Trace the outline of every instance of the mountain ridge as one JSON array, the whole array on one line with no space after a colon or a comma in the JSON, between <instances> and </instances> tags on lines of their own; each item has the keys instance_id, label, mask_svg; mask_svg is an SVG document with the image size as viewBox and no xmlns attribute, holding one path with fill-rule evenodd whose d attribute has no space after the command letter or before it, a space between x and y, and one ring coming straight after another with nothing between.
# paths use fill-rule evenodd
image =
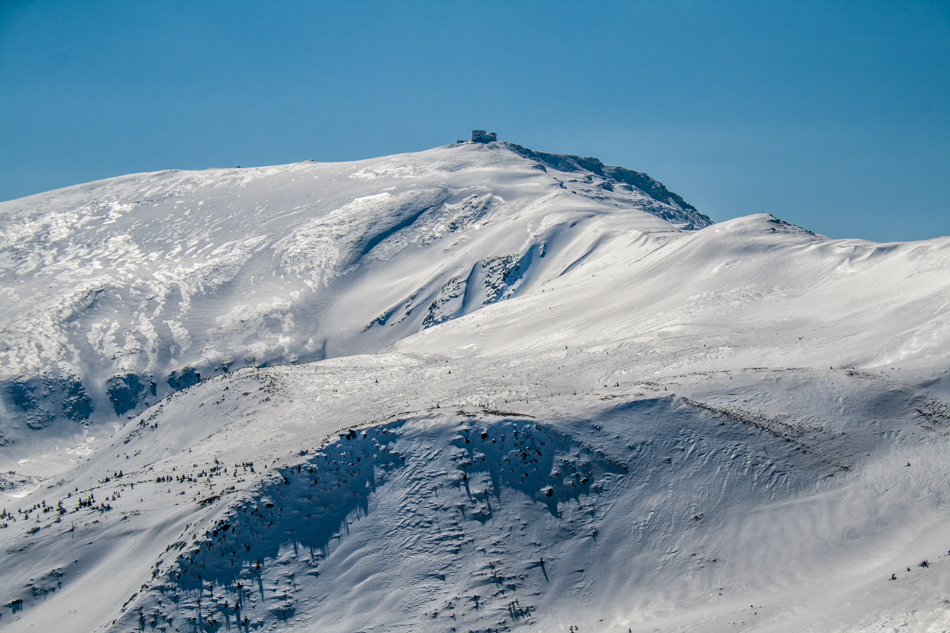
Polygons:
<instances>
[{"instance_id":1,"label":"mountain ridge","mask_svg":"<svg viewBox=\"0 0 950 633\"><path fill-rule=\"evenodd\" d=\"M593 214L624 207L688 227L709 221L676 196L665 202L633 187L617 194L600 188L610 184L600 161L550 154L525 155L522 147L497 142L490 146L449 146L414 154L338 164L301 163L274 167L138 174L81 185L0 205L6 239L0 246L6 292L20 305L4 317L3 403L8 418L31 428L86 420L112 408L117 417L133 413L167 393L236 366L296 362L383 348L414 329L430 327L517 293L551 252L554 240L531 236L531 224L547 216L547 207L572 214L583 224ZM361 274L358 269L387 261L417 247L427 264L448 259L445 266L366 313L366 295L359 297L364 315L357 331L337 318L330 330L295 325L294 314L333 320L326 307L345 280ZM476 255L424 254L426 247L447 249L473 237L491 221L499 232L524 233L526 241ZM538 176L520 160L565 161L562 177ZM246 302L247 290L263 282L272 298ZM587 177L571 184L576 200L558 200L568 175ZM403 324L380 341L379 323ZM282 283L269 282L261 276L279 273ZM499 168L509 171L493 192ZM0 437L17 435L6 425ZM667 192L650 178L651 190ZM597 171L585 172L577 160ZM108 317L109 305L120 317ZM231 304L221 299L234 293Z\"/></svg>"},{"instance_id":2,"label":"mountain ridge","mask_svg":"<svg viewBox=\"0 0 950 633\"><path fill-rule=\"evenodd\" d=\"M81 393L39 377L30 389L6 393L0 435L0 506L0 629L100 631L432 631L513 631L854 633L895 628L923 633L950 627L946 596L950 583L950 445L950 238L891 244L828 239L763 213L687 231L644 209L667 203L638 190L627 191L567 156L564 172L496 144L455 146L343 165L308 164L122 181L110 198L79 189L10 232L19 248L2 250L3 378L26 366L67 368L76 359L92 379ZM61 412L95 405L86 419L66 420Z\"/></svg>"},{"instance_id":3,"label":"mountain ridge","mask_svg":"<svg viewBox=\"0 0 950 633\"><path fill-rule=\"evenodd\" d=\"M685 212L688 223L680 227L689 230L703 228L712 224L710 218L701 213L675 193L669 191L663 184L646 174L622 167L605 165L599 159L591 157L582 157L573 155L538 152L513 143L501 142L512 150L527 158L560 171L573 171L572 167L599 175L608 181L605 185L612 191L612 184L622 184L634 187L647 194L658 202L677 207ZM683 221L683 216L660 214L665 219Z\"/></svg>"}]
</instances>

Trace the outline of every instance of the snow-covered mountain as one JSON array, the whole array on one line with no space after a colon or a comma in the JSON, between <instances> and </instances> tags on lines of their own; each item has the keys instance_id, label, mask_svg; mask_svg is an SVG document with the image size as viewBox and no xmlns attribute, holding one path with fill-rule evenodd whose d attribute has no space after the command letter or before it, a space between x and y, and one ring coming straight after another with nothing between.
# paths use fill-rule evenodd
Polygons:
<instances>
[{"instance_id":1,"label":"snow-covered mountain","mask_svg":"<svg viewBox=\"0 0 950 633\"><path fill-rule=\"evenodd\" d=\"M607 631L797 631L938 630L950 626L950 460L946 457L950 427L950 237L895 245L824 238L764 214L716 224L644 174L573 156L546 154L495 141L357 162L132 175L3 203L2 411L0 553L0 629L8 630Z\"/></svg>"},{"instance_id":2,"label":"snow-covered mountain","mask_svg":"<svg viewBox=\"0 0 950 633\"><path fill-rule=\"evenodd\" d=\"M53 425L68 431L84 421L124 418L201 379L246 367L298 363L379 350L408 335L525 292L563 272L565 257L579 258L612 233L636 231L651 235L709 226L710 220L647 175L601 164L596 159L538 153L510 144L448 146L425 152L343 164L300 163L281 167L140 174L73 187L0 205L2 284L0 380L6 424L0 425L0 442L25 441L32 430Z\"/></svg>"}]
</instances>

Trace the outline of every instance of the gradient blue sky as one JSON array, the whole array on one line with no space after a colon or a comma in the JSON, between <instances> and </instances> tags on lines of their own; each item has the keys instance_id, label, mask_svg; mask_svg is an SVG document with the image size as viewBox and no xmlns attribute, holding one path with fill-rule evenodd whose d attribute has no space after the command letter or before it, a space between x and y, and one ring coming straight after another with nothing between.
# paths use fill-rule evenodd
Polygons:
<instances>
[{"instance_id":1,"label":"gradient blue sky","mask_svg":"<svg viewBox=\"0 0 950 633\"><path fill-rule=\"evenodd\" d=\"M467 137L473 127L494 130L500 137L538 150L586 155L651 174L717 221L763 211L826 235L889 241L950 235L950 2L682 2L433 1L261 2L222 1L22 2L0 0L0 201L130 172L276 164L302 160L341 161L425 149Z\"/></svg>"}]
</instances>

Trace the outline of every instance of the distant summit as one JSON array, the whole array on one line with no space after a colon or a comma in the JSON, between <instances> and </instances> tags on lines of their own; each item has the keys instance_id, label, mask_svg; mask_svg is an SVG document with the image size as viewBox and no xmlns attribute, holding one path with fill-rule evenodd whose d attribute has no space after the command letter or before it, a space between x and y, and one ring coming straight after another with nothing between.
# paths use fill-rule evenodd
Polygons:
<instances>
[{"instance_id":1,"label":"distant summit","mask_svg":"<svg viewBox=\"0 0 950 633\"><path fill-rule=\"evenodd\" d=\"M497 141L497 134L494 132L487 132L484 130L477 129L472 131L471 143L487 143ZM459 144L469 142L464 139L460 139L456 142Z\"/></svg>"},{"instance_id":2,"label":"distant summit","mask_svg":"<svg viewBox=\"0 0 950 633\"><path fill-rule=\"evenodd\" d=\"M558 276L604 232L666 234L705 228L712 221L647 174L605 165L595 158L539 152L497 139L497 134L474 129L471 141L421 152L346 163L302 163L271 167L135 174L72 187L0 204L0 279L13 300L0 307L0 407L0 441L20 441L35 430L57 427L70 434L77 425L127 418L171 394L213 377L245 367L293 364L380 350L413 334L523 294Z\"/></svg>"},{"instance_id":3,"label":"distant summit","mask_svg":"<svg viewBox=\"0 0 950 633\"><path fill-rule=\"evenodd\" d=\"M472 135L472 141L475 142L486 143L493 142L497 140L497 136L495 132L487 132L484 130L473 130Z\"/></svg>"}]
</instances>

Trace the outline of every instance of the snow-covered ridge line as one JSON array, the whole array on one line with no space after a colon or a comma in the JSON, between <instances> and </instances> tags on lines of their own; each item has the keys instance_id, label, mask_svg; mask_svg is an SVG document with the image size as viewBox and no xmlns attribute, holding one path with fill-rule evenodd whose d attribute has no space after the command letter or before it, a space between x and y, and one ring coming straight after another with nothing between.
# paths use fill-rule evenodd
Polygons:
<instances>
[{"instance_id":1,"label":"snow-covered ridge line","mask_svg":"<svg viewBox=\"0 0 950 633\"><path fill-rule=\"evenodd\" d=\"M161 172L119 177L0 204L0 292L6 308L0 307L0 444L23 442L38 431L70 436L79 425L122 419L197 381L242 367L304 362L382 349L409 335L532 290L566 270L595 234L636 231L666 239L678 229L709 225L709 219L645 175L606 167L594 159L537 153L513 144L445 146L424 152L339 164L302 163L264 168Z\"/></svg>"},{"instance_id":2,"label":"snow-covered ridge line","mask_svg":"<svg viewBox=\"0 0 950 633\"><path fill-rule=\"evenodd\" d=\"M684 223L679 227L690 230L703 228L713 223L708 216L702 214L680 196L666 189L664 185L646 174L621 167L604 165L598 158L539 152L511 143L504 144L524 157L537 161L543 167L550 167L556 171L588 173L600 176L605 180L598 185L607 191L613 191L616 184L629 189L634 188L647 194L659 204L650 208L649 212L675 223Z\"/></svg>"},{"instance_id":3,"label":"snow-covered ridge line","mask_svg":"<svg viewBox=\"0 0 950 633\"><path fill-rule=\"evenodd\" d=\"M553 396L560 378L548 358L535 363L516 385L503 369L517 358L485 366L485 361L373 355L306 365L234 372L180 393L128 425L89 461L10 510L16 521L0 532L6 569L0 588L15 606L2 615L14 629L54 621L79 600L88 604L75 618L76 630L132 631L162 625L166 630L299 629L318 621L322 630L515 630L533 623L548 630L567 627L622 632L629 628L685 630L700 621L710 630L728 630L740 605L757 605L745 615L747 623L794 632L818 593L843 594L842 578L867 578L881 597L867 613L900 605L905 587L946 577L943 540L920 538L929 567L919 569L914 540L946 522L943 512L927 501L947 486L945 470L934 470L947 438L926 426L950 424L929 388L891 374L794 368L743 369L600 384L607 367L632 360L585 351L570 368L591 387ZM913 593L914 622L933 624L940 616L926 605L940 593L936 586ZM343 420L351 430L326 438ZM933 420L918 421L914 409L926 410Z\"/></svg>"}]
</instances>

